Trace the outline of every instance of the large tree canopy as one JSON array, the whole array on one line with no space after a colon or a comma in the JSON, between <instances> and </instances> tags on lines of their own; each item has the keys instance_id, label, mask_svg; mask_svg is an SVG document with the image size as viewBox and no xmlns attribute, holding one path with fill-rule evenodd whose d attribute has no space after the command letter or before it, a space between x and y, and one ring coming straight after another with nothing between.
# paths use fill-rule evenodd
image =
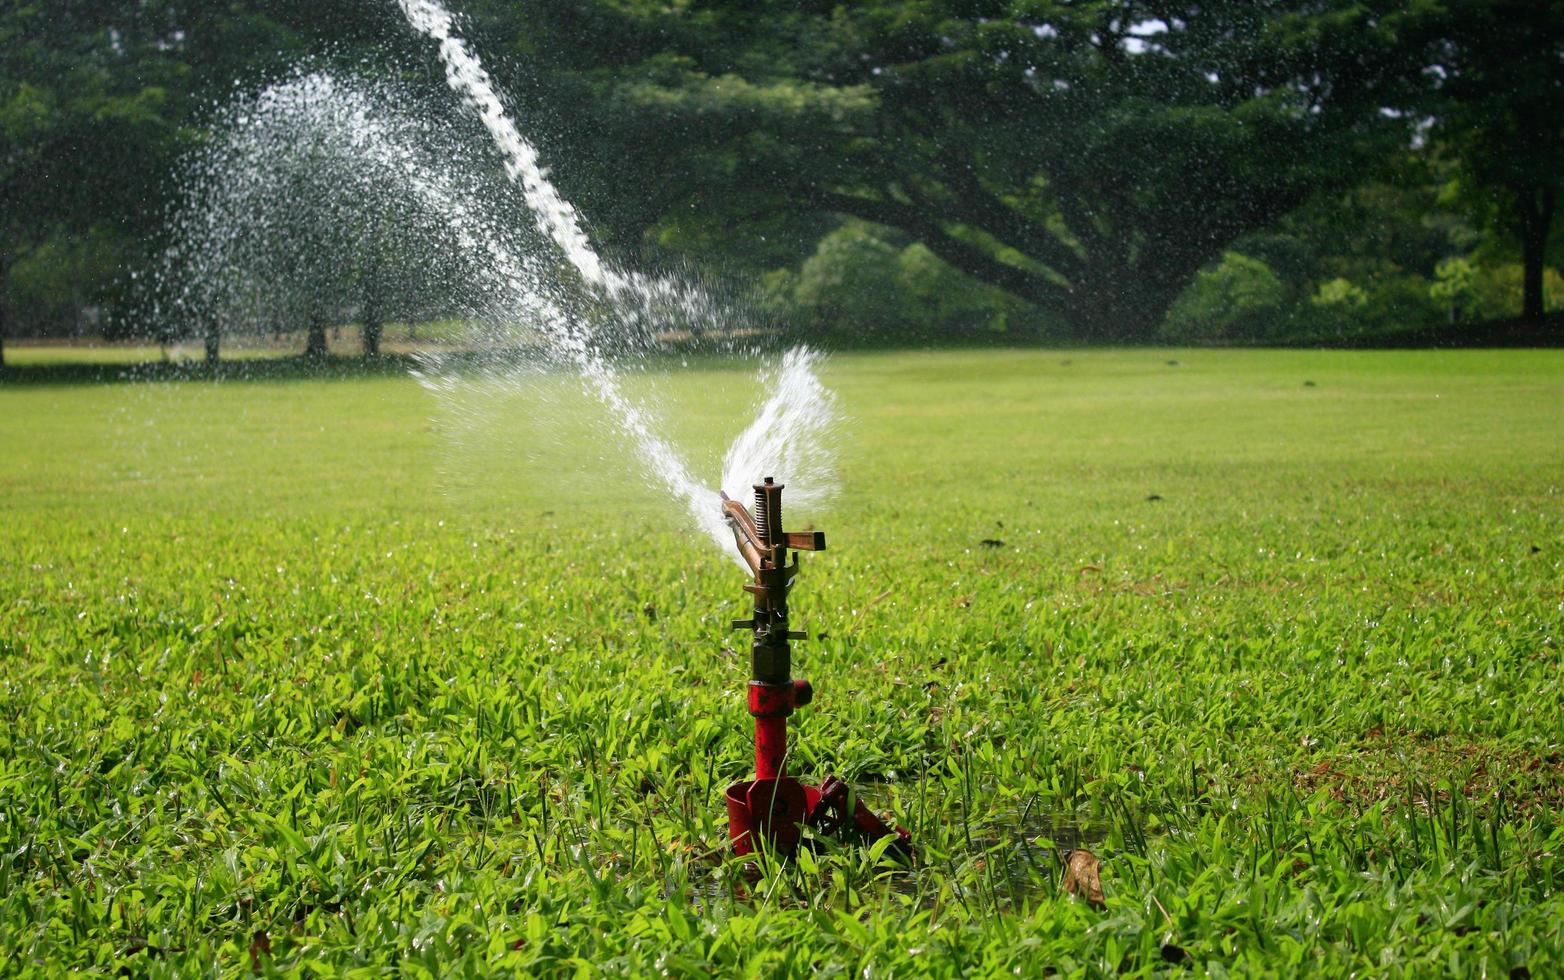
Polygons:
<instances>
[{"instance_id":1,"label":"large tree canopy","mask_svg":"<svg viewBox=\"0 0 1564 980\"><path fill-rule=\"evenodd\" d=\"M1240 281L1211 268L1236 252L1270 263L1254 243L1283 231L1315 259L1295 266L1272 331L1306 332L1325 281L1389 297L1376 323L1415 326L1441 262L1475 260L1483 302L1443 303L1474 317L1543 313L1564 149L1564 13L1546 0L865 0L755 0L447 0L569 196L581 206L602 246L629 259L764 272L780 309L822 327L839 318L856 330L877 307L881 329L934 320L910 284L971 298L962 330L1019 322L1088 339L1148 339L1203 267L1208 285ZM399 75L409 92L444 92L438 59L389 0L321 5L310 0L152 0L58 4L27 0L0 9L0 319L21 288L63 310L104 303L111 285L157 251L177 154L211 137L212 107L307 67L349 67L342 75ZM1481 247L1443 239L1414 262L1330 262L1333 235L1300 239L1297 230L1351 225L1353 189L1420 182L1413 200L1454 212L1462 202L1487 222ZM28 301L29 326L53 330L64 321ZM1460 173L1464 195L1434 193L1446 173ZM854 257L852 276L821 274L844 254Z\"/></svg>"},{"instance_id":2,"label":"large tree canopy","mask_svg":"<svg viewBox=\"0 0 1564 980\"><path fill-rule=\"evenodd\" d=\"M700 224L819 211L851 216L903 231L955 267L1056 313L1082 338L1132 339L1148 336L1194 273L1242 235L1268 226L1314 194L1348 185L1405 129L1394 113L1397 80L1416 77L1415 47L1403 41L1428 15L1403 3L1049 2L1045 0L903 0L861 5L775 3L662 5L621 0L557 1L542 6L543 29L516 42L555 77L554 97L587 101L600 124L575 135L574 156L605 161L598 190L634 174L635 203L608 208L622 233L698 234Z\"/></svg>"}]
</instances>

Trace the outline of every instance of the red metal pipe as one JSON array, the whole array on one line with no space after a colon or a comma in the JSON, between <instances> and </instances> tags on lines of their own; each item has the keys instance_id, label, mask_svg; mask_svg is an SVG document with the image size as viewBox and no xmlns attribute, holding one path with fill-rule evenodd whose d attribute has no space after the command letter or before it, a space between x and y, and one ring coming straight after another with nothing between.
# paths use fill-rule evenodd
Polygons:
<instances>
[{"instance_id":1,"label":"red metal pipe","mask_svg":"<svg viewBox=\"0 0 1564 980\"><path fill-rule=\"evenodd\" d=\"M748 708L756 722L755 748L757 781L783 778L787 749L787 719L798 703L807 703L811 694L808 682L794 681L777 684L751 681L748 688Z\"/></svg>"},{"instance_id":2,"label":"red metal pipe","mask_svg":"<svg viewBox=\"0 0 1564 980\"><path fill-rule=\"evenodd\" d=\"M773 780L783 778L787 747L787 716L756 717L755 759L756 758L756 780Z\"/></svg>"}]
</instances>

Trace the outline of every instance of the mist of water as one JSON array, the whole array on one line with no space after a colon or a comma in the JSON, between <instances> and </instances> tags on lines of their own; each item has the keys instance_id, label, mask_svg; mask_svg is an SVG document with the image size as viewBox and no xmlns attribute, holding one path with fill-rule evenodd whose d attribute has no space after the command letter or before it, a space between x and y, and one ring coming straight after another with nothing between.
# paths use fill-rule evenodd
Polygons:
<instances>
[{"instance_id":1,"label":"mist of water","mask_svg":"<svg viewBox=\"0 0 1564 980\"><path fill-rule=\"evenodd\" d=\"M593 248L580 215L550 182L538 156L506 111L481 63L455 33L453 16L433 0L398 0L411 25L437 42L451 90L477 124L394 85L305 70L252 96L236 97L213 122L214 138L188 161L183 174L184 204L173 217L174 239L157 295L161 319L228 335L295 329L306 320L337 322L363 316L371 302L393 302L402 317L457 316L465 325L459 340L423 346L416 375L451 414L461 416L494 389L524 390L538 378L539 360L570 370L608 418L620 459L633 459L666 488L695 526L732 554L732 539L720 516L717 489L746 501L751 483L770 475L791 483L790 500L803 507L822 502L835 487L829 436L835 419L834 399L818 378L819 355L800 348L762 366L754 381L755 397L735 406L735 413L753 408L757 417L727 452L720 475L698 476L668 434L656 400L632 394L623 382L624 368L644 369L664 336L691 329L732 336L747 326L743 305L718 299L686 278L646 275L610 264ZM503 163L503 180L492 165L495 149ZM572 274L561 275L560 255Z\"/></svg>"},{"instance_id":2,"label":"mist of water","mask_svg":"<svg viewBox=\"0 0 1564 980\"><path fill-rule=\"evenodd\" d=\"M505 162L507 174L521 185L538 226L560 249L585 282L614 301L652 308L672 301L688 319L711 319L712 306L700 292L672 281L622 273L605 264L584 233L579 215L545 176L536 150L523 136L507 112L480 60L454 31L453 15L436 0L398 0L410 25L437 42L449 85L479 117ZM813 371L819 357L797 348L787 354L773 376L764 380L761 389L772 391L752 425L737 440L726 456L720 488L738 499L745 499L747 486L765 475L807 473L819 479L829 473L825 435L833 419L834 402ZM623 394L612 367L594 350L589 333L572 332L570 350L589 389L612 411L619 425L634 438L653 469L676 495L684 499L696 524L725 546L727 533L709 486L693 479L678 452L654 431L652 418ZM828 481L796 488L792 498L807 505L831 492Z\"/></svg>"},{"instance_id":3,"label":"mist of water","mask_svg":"<svg viewBox=\"0 0 1564 980\"><path fill-rule=\"evenodd\" d=\"M739 494L768 475L793 483L787 496L794 506L811 507L826 503L835 492L833 428L838 420L834 395L822 384L815 370L821 355L804 348L794 348L786 353L774 370L761 372L760 387L771 392L760 407L753 423L736 439L725 456L721 486L734 499L747 499Z\"/></svg>"}]
</instances>

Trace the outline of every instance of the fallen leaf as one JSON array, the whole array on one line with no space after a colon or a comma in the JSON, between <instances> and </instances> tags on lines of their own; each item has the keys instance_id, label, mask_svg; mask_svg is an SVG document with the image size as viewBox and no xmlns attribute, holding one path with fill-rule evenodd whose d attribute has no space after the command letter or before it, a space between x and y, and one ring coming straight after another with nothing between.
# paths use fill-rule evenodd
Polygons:
<instances>
[{"instance_id":1,"label":"fallen leaf","mask_svg":"<svg viewBox=\"0 0 1564 980\"><path fill-rule=\"evenodd\" d=\"M262 968L261 957L271 955L271 950L268 933L263 929L256 931L253 935L249 950L250 960L252 971L259 972Z\"/></svg>"},{"instance_id":2,"label":"fallen leaf","mask_svg":"<svg viewBox=\"0 0 1564 980\"><path fill-rule=\"evenodd\" d=\"M1063 883L1065 892L1078 897L1097 907L1101 907L1105 902L1100 880L1100 862L1090 851L1078 848L1069 852L1066 861L1066 867Z\"/></svg>"}]
</instances>

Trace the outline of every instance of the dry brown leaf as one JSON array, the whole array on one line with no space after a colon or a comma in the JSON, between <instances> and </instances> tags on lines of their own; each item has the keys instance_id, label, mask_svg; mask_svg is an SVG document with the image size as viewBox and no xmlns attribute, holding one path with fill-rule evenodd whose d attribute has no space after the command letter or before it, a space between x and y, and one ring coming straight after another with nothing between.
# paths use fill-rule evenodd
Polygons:
<instances>
[{"instance_id":1,"label":"dry brown leaf","mask_svg":"<svg viewBox=\"0 0 1564 980\"><path fill-rule=\"evenodd\" d=\"M252 971L260 972L263 967L263 957L271 956L271 949L268 932L264 929L254 931L249 950L250 960Z\"/></svg>"},{"instance_id":2,"label":"dry brown leaf","mask_svg":"<svg viewBox=\"0 0 1564 980\"><path fill-rule=\"evenodd\" d=\"M1063 887L1067 893L1081 898L1094 906L1101 907L1105 902L1100 880L1100 862L1089 850L1076 848L1067 855Z\"/></svg>"}]
</instances>

